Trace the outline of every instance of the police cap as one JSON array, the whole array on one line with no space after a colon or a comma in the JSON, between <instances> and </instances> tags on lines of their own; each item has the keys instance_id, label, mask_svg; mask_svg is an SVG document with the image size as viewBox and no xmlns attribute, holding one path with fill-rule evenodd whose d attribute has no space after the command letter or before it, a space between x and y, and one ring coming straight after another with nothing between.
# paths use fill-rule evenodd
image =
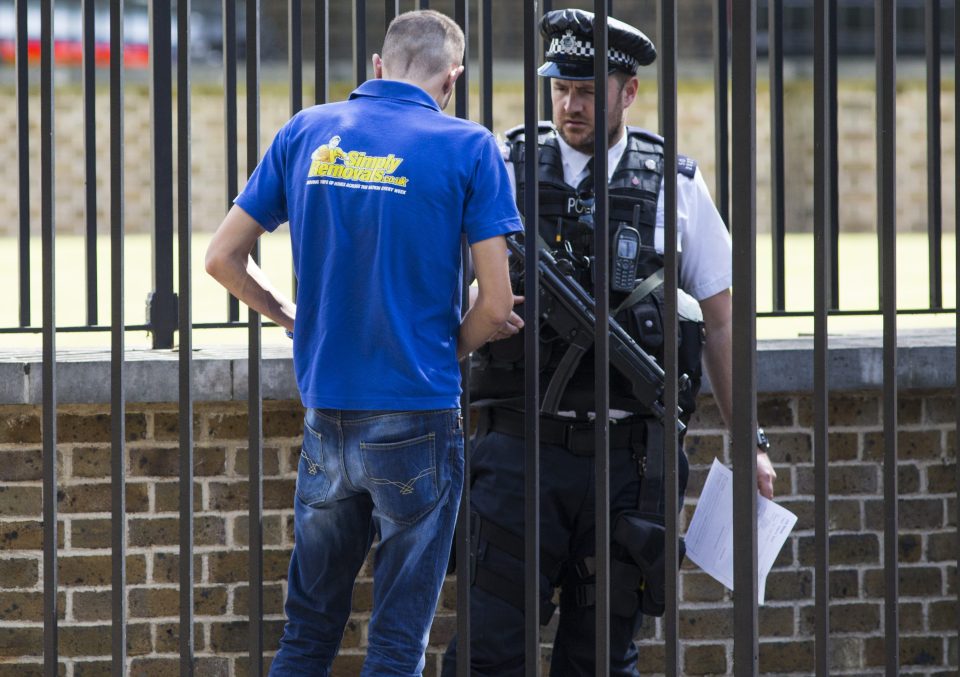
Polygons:
<instances>
[{"instance_id":1,"label":"police cap","mask_svg":"<svg viewBox=\"0 0 960 677\"><path fill-rule=\"evenodd\" d=\"M540 21L540 30L546 45L546 62L537 70L541 76L572 80L594 79L593 13L578 9L564 9L547 12ZM635 76L639 66L650 65L656 59L656 50L651 40L639 30L617 19L608 17L608 46L607 57L610 71L620 71Z\"/></svg>"}]
</instances>

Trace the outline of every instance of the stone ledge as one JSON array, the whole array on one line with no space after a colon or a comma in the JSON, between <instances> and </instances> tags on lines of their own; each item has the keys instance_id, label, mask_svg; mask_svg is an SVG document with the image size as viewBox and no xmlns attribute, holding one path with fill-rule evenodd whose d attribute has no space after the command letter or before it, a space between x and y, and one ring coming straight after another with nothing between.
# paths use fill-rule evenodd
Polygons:
<instances>
[{"instance_id":1,"label":"stone ledge","mask_svg":"<svg viewBox=\"0 0 960 677\"><path fill-rule=\"evenodd\" d=\"M955 388L956 384L956 334L953 330L902 331L898 338L897 363L898 387L903 390ZM757 379L759 393L804 392L813 389L813 337L760 341L757 353ZM241 346L195 349L192 364L194 401L241 401L247 399L248 365L246 348ZM831 390L851 391L882 387L883 367L882 336L874 334L834 336L830 338L829 383ZM77 350L58 351L56 378L59 404L81 404L110 402L110 350ZM127 350L125 363L126 397L127 402L176 402L179 398L179 356L176 350ZM0 352L0 404L42 404L42 356L39 350ZM264 346L262 353L261 381L264 399L276 400L299 399L293 372L290 346ZM704 383L704 392L710 392L709 383Z\"/></svg>"}]
</instances>

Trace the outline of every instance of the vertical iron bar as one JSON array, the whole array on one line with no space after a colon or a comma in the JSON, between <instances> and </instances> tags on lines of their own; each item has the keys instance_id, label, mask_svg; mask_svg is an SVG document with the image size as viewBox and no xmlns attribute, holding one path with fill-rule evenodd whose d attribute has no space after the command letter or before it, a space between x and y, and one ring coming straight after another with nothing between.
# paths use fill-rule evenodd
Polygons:
<instances>
[{"instance_id":1,"label":"vertical iron bar","mask_svg":"<svg viewBox=\"0 0 960 677\"><path fill-rule=\"evenodd\" d=\"M610 664L610 578L609 399L609 289L609 257L607 119L608 61L607 4L602 0L594 0L594 51L595 104L594 177L595 205L594 231L596 320L595 335L595 397L596 407L595 430L595 495L596 530L595 541L596 583L595 621L596 635L596 654L595 674L599 677L608 677Z\"/></svg>"},{"instance_id":2,"label":"vertical iron bar","mask_svg":"<svg viewBox=\"0 0 960 677\"><path fill-rule=\"evenodd\" d=\"M469 89L469 71L466 67L455 83L455 116L464 119L469 119L468 93ZM454 19L463 31L465 42L464 65L467 64L469 52L469 19L468 0L455 0L454 7Z\"/></svg>"},{"instance_id":3,"label":"vertical iron bar","mask_svg":"<svg viewBox=\"0 0 960 677\"><path fill-rule=\"evenodd\" d=\"M541 106L543 111L542 115L544 120L552 120L552 111L551 79L544 78L542 84ZM545 45L542 44L542 40L538 28L538 24L535 24L533 33L534 39L538 44L538 54L545 54ZM553 0L541 0L543 14L553 10Z\"/></svg>"},{"instance_id":4,"label":"vertical iron bar","mask_svg":"<svg viewBox=\"0 0 960 677\"><path fill-rule=\"evenodd\" d=\"M239 181L238 158L237 74L237 33L236 0L223 0L223 34L224 46L223 57L224 79L224 138L225 160L225 204L227 212L232 207L233 201L237 194ZM239 300L227 292L227 318L229 322L240 322Z\"/></svg>"},{"instance_id":5,"label":"vertical iron bar","mask_svg":"<svg viewBox=\"0 0 960 677\"><path fill-rule=\"evenodd\" d=\"M429 0L419 0L419 9L428 9L429 7Z\"/></svg>"},{"instance_id":6,"label":"vertical iron bar","mask_svg":"<svg viewBox=\"0 0 960 677\"><path fill-rule=\"evenodd\" d=\"M18 242L19 260L19 323L22 328L30 325L30 192L29 116L28 23L28 0L16 0L16 87L17 109L18 163L18 198L19 220Z\"/></svg>"},{"instance_id":7,"label":"vertical iron bar","mask_svg":"<svg viewBox=\"0 0 960 677\"><path fill-rule=\"evenodd\" d=\"M289 0L288 7L288 56L290 71L290 111L292 117L303 108L303 45L301 25L302 15L302 0Z\"/></svg>"},{"instance_id":8,"label":"vertical iron bar","mask_svg":"<svg viewBox=\"0 0 960 677\"><path fill-rule=\"evenodd\" d=\"M385 21L384 25L386 30L393 19L400 13L399 0L384 0L385 6Z\"/></svg>"},{"instance_id":9,"label":"vertical iron bar","mask_svg":"<svg viewBox=\"0 0 960 677\"><path fill-rule=\"evenodd\" d=\"M262 522L263 512L262 483L263 459L261 359L262 355L260 314L249 308L248 313L248 416L249 522L249 652L250 674L259 677L263 674L263 553ZM247 127L247 175L253 174L259 159L259 130L260 24L260 0L246 0L246 105ZM251 253L253 260L260 264L260 246L256 242Z\"/></svg>"},{"instance_id":10,"label":"vertical iron bar","mask_svg":"<svg viewBox=\"0 0 960 677\"><path fill-rule=\"evenodd\" d=\"M925 15L925 37L927 76L927 189L929 268L929 309L943 309L942 291L942 231L941 160L940 57L940 27L941 15L940 0L927 0Z\"/></svg>"},{"instance_id":11,"label":"vertical iron bar","mask_svg":"<svg viewBox=\"0 0 960 677\"><path fill-rule=\"evenodd\" d=\"M830 642L829 627L829 520L828 501L829 491L828 336L828 310L831 304L830 276L832 218L830 212L831 197L835 190L835 176L830 165L831 149L829 93L831 85L829 59L831 27L829 6L836 0L816 0L814 8L814 173L814 378L814 431L813 435L815 500L815 638L815 664L817 677L826 677L829 673Z\"/></svg>"},{"instance_id":12,"label":"vertical iron bar","mask_svg":"<svg viewBox=\"0 0 960 677\"><path fill-rule=\"evenodd\" d=\"M43 556L44 578L43 599L44 639L43 648L45 677L55 677L58 673L57 560L58 552L56 441L57 431L55 277L54 117L53 78L53 0L41 0L40 92L41 98L41 201L43 324L43 402L42 421L43 463Z\"/></svg>"},{"instance_id":13,"label":"vertical iron bar","mask_svg":"<svg viewBox=\"0 0 960 677\"><path fill-rule=\"evenodd\" d=\"M737 375L733 391L732 453L734 477L734 668L737 675L756 675L758 666L757 558L756 509L757 504L755 434L756 428L756 279L756 168L755 89L756 67L756 0L733 2L732 65L732 211L734 296L733 301L733 373Z\"/></svg>"},{"instance_id":14,"label":"vertical iron bar","mask_svg":"<svg viewBox=\"0 0 960 677\"><path fill-rule=\"evenodd\" d=\"M478 0L478 51L480 71L479 76L479 93L480 123L492 132L494 127L493 110L493 66L492 43L493 28L492 19L492 0ZM526 35L527 40L532 36Z\"/></svg>"},{"instance_id":15,"label":"vertical iron bar","mask_svg":"<svg viewBox=\"0 0 960 677\"><path fill-rule=\"evenodd\" d=\"M960 344L955 339L955 414L954 455L956 466L956 508L955 521L957 526L956 533L957 543L960 544ZM955 5L954 18L954 72L960 74L960 14ZM960 274L955 274L955 336L960 336ZM954 87L954 139L960 138L960 87ZM955 226L955 262L960 260L960 204L955 200L954 220ZM960 194L960 153L954 152L955 173L954 195ZM960 648L960 586L957 586L957 603L956 610L957 632L956 639ZM960 576L960 555L958 555L957 564L957 576Z\"/></svg>"},{"instance_id":16,"label":"vertical iron bar","mask_svg":"<svg viewBox=\"0 0 960 677\"><path fill-rule=\"evenodd\" d=\"M726 225L730 228L729 177L729 115L728 111L729 101L729 26L728 21L729 9L728 0L716 0L714 6L714 75L715 97L715 128L716 202L719 214Z\"/></svg>"},{"instance_id":17,"label":"vertical iron bar","mask_svg":"<svg viewBox=\"0 0 960 677\"><path fill-rule=\"evenodd\" d=\"M457 654L457 672L461 675L469 675L471 662L471 613L470 596L471 578L469 574L472 545L471 539L470 482L464 481L455 533L457 562L462 562L457 579L457 597L458 601L457 626L458 639ZM465 477L470 478L470 467L471 447L469 439L470 421L470 405L469 388L471 372L469 358L461 363L462 392L461 409L463 416ZM470 51L469 36L469 0L457 0L454 4L454 19L464 33L464 46L463 65L468 65ZM455 113L458 118L469 119L469 90L467 80L468 71L466 68L455 84ZM463 280L462 293L462 309L469 309L469 281L468 277L469 245L464 237L461 244L461 255Z\"/></svg>"},{"instance_id":18,"label":"vertical iron bar","mask_svg":"<svg viewBox=\"0 0 960 677\"><path fill-rule=\"evenodd\" d=\"M153 241L153 290L148 299L149 324L151 328L153 348L173 348L173 332L176 327L176 301L173 289L173 207L172 125L171 0L153 0L149 5L150 22L151 114L152 131L154 236Z\"/></svg>"},{"instance_id":19,"label":"vertical iron bar","mask_svg":"<svg viewBox=\"0 0 960 677\"><path fill-rule=\"evenodd\" d=\"M97 203L96 180L96 93L95 64L95 5L94 0L81 0L82 26L82 75L85 201L85 251L86 273L86 320L88 325L97 325Z\"/></svg>"},{"instance_id":20,"label":"vertical iron bar","mask_svg":"<svg viewBox=\"0 0 960 677\"><path fill-rule=\"evenodd\" d=\"M111 465L112 645L112 677L123 677L126 673L126 518L125 411L124 254L124 184L123 169L124 147L123 89L124 81L124 0L110 0L110 73L111 257Z\"/></svg>"},{"instance_id":21,"label":"vertical iron bar","mask_svg":"<svg viewBox=\"0 0 960 677\"><path fill-rule=\"evenodd\" d=\"M366 18L366 0L352 0L353 4L353 13L352 11L354 44L353 63L356 83L357 87L367 79L366 62L367 41Z\"/></svg>"},{"instance_id":22,"label":"vertical iron bar","mask_svg":"<svg viewBox=\"0 0 960 677\"><path fill-rule=\"evenodd\" d=\"M191 0L179 0L177 12L177 31L179 48L177 52L177 133L178 231L179 351L178 355L179 377L179 541L180 623L179 641L181 677L188 677L194 674L194 596L193 531L194 511L193 488L194 466L192 367L191 252L191 185L190 50L183 46L190 45L190 22Z\"/></svg>"},{"instance_id":23,"label":"vertical iron bar","mask_svg":"<svg viewBox=\"0 0 960 677\"><path fill-rule=\"evenodd\" d=\"M785 195L784 156L785 152L784 125L783 35L783 0L768 0L769 22L768 28L769 44L768 56L769 66L770 100L771 167L771 225L773 310L780 311L785 310Z\"/></svg>"},{"instance_id":24,"label":"vertical iron bar","mask_svg":"<svg viewBox=\"0 0 960 677\"><path fill-rule=\"evenodd\" d=\"M316 0L315 11L315 97L315 104L327 103L329 96L328 88L329 78L329 0Z\"/></svg>"},{"instance_id":25,"label":"vertical iron bar","mask_svg":"<svg viewBox=\"0 0 960 677\"><path fill-rule=\"evenodd\" d=\"M664 214L664 337L664 366L666 385L663 396L665 410L671 414L665 421L663 442L665 510L664 596L666 608L662 623L665 646L665 675L675 677L679 674L679 605L678 574L679 570L678 525L679 502L678 463L679 436L676 421L678 402L678 347L676 338L678 333L677 296L678 277L677 232L677 175L678 171L677 148L677 27L677 8L675 0L662 0L658 3L660 46L659 70L660 90L660 127L664 140L663 196Z\"/></svg>"},{"instance_id":26,"label":"vertical iron bar","mask_svg":"<svg viewBox=\"0 0 960 677\"><path fill-rule=\"evenodd\" d=\"M302 18L302 0L289 0L288 7L288 56L290 72L290 111L291 117L300 111L303 106L303 45L301 24ZM291 274L292 299L296 301L298 283L295 270Z\"/></svg>"},{"instance_id":27,"label":"vertical iron bar","mask_svg":"<svg viewBox=\"0 0 960 677\"><path fill-rule=\"evenodd\" d=\"M827 49L828 57L828 84L827 88L828 106L829 153L830 163L829 167L832 184L835 188L828 194L830 214L831 240L829 251L831 309L839 309L839 236L840 232L838 179L839 171L838 149L839 145L838 114L838 73L837 0L831 0L827 6L828 23L827 27L828 43Z\"/></svg>"},{"instance_id":28,"label":"vertical iron bar","mask_svg":"<svg viewBox=\"0 0 960 677\"><path fill-rule=\"evenodd\" d=\"M877 73L877 206L879 237L881 296L883 320L883 378L884 496L885 643L886 673L889 677L897 675L899 660L898 508L897 469L896 292L896 198L896 99L896 0L882 0L878 3L876 17Z\"/></svg>"},{"instance_id":29,"label":"vertical iron bar","mask_svg":"<svg viewBox=\"0 0 960 677\"><path fill-rule=\"evenodd\" d=\"M539 275L524 275L524 348L525 354L524 377L524 499L524 598L525 676L540 677L540 606L539 591L540 553L540 428L539 423L540 397L539 370L540 366ZM524 130L525 146L523 207L525 224L524 238L525 248L524 271L537 270L539 242L539 197L538 94L541 84L536 72L539 55L538 24L540 17L535 3L525 3L523 20L524 32L523 52L524 64Z\"/></svg>"}]
</instances>

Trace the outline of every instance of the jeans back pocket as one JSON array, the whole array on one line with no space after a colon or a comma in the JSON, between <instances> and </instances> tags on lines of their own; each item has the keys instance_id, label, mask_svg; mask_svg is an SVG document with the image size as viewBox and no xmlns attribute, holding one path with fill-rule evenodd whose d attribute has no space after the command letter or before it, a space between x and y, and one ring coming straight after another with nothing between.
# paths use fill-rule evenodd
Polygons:
<instances>
[{"instance_id":1,"label":"jeans back pocket","mask_svg":"<svg viewBox=\"0 0 960 677\"><path fill-rule=\"evenodd\" d=\"M364 471L368 484L367 488L371 495L375 506L384 517L398 524L409 524L416 521L435 506L439 498L439 494L435 453L435 434L432 432L412 439L386 443L361 442L360 446Z\"/></svg>"},{"instance_id":2,"label":"jeans back pocket","mask_svg":"<svg viewBox=\"0 0 960 677\"><path fill-rule=\"evenodd\" d=\"M305 424L304 429L304 438L300 455L296 485L297 496L303 503L311 507L315 507L325 501L330 487L330 482L325 471L322 435Z\"/></svg>"}]
</instances>

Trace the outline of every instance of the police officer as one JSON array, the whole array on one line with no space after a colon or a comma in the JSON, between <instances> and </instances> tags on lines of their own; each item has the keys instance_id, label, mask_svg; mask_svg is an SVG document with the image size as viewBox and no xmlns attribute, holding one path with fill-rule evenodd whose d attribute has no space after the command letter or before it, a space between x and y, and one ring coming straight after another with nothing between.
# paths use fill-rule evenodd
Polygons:
<instances>
[{"instance_id":1,"label":"police officer","mask_svg":"<svg viewBox=\"0 0 960 677\"><path fill-rule=\"evenodd\" d=\"M490 344L475 356L473 402L481 407L472 460L471 515L475 549L470 566L459 571L471 577L471 675L523 675L523 536L524 530L523 339L520 335ZM559 589L560 616L552 657L551 675L567 677L594 675L595 638L593 357L589 353L566 384L556 414L541 413L541 622L548 623L554 613L555 592ZM624 249L636 269L637 289L611 288L610 300L619 321L650 354L662 356L663 142L657 135L625 124L625 114L638 92L637 70L655 61L656 49L646 34L611 17L608 24L608 96L607 107L609 210L611 238L628 228L639 234L639 246ZM538 74L551 79L553 123L541 123L538 133L540 236L567 264L587 289L593 291L593 191L594 109L593 14L569 8L546 13L540 24L547 56ZM636 638L643 615L663 613L655 582L633 549L646 527L662 529L662 452L655 422L615 376L611 377L610 476L612 541L611 576L611 675L638 675ZM728 425L731 419L731 249L729 236L694 160L679 157L677 191L681 289L678 293L680 367L691 379L679 398L687 419L692 411L699 382L701 350L720 412ZM524 198L524 166L531 142L519 127L508 132L506 153L520 206ZM541 328L541 393L545 392L567 345L546 326ZM766 437L758 430L757 467L759 492L772 498L775 475L767 455ZM443 675L455 674L456 638L444 657ZM687 462L680 450L681 494L686 484ZM516 313L511 320L517 329L523 322ZM659 519L649 511L650 505L659 506ZM627 520L641 513L650 520Z\"/></svg>"}]
</instances>

